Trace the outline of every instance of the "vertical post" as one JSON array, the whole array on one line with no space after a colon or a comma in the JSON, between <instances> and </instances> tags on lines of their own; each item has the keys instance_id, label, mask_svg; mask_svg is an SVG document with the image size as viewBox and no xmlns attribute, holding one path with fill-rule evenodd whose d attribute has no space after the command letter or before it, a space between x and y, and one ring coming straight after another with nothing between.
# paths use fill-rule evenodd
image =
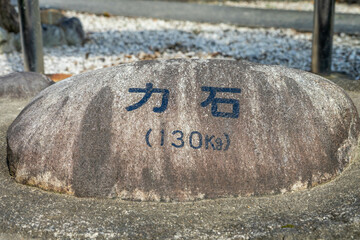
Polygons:
<instances>
[{"instance_id":1,"label":"vertical post","mask_svg":"<svg viewBox=\"0 0 360 240\"><path fill-rule=\"evenodd\" d=\"M40 19L39 2L38 0L18 0L19 13L20 21L20 27L21 41L24 61L24 65L25 71L44 73L43 53L42 44L42 32Z\"/></svg>"},{"instance_id":2,"label":"vertical post","mask_svg":"<svg viewBox=\"0 0 360 240\"><path fill-rule=\"evenodd\" d=\"M314 22L313 31L312 54L312 63L311 68L312 72L322 74L331 74L331 65L332 45L334 22L334 18L335 0L315 0L314 7Z\"/></svg>"}]
</instances>

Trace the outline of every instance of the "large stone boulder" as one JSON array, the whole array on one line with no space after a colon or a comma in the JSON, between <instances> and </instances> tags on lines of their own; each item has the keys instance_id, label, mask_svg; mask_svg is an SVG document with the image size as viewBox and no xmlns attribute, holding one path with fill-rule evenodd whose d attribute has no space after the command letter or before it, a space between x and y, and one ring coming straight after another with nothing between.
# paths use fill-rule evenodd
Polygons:
<instances>
[{"instance_id":1,"label":"large stone boulder","mask_svg":"<svg viewBox=\"0 0 360 240\"><path fill-rule=\"evenodd\" d=\"M165 201L172 200L189 200L207 198L273 194L304 189L330 180L343 171L351 159L352 151L356 147L359 130L359 117L353 103L343 90L325 79L310 73L278 66L267 66L244 62L220 60L170 60L166 61L145 61L84 73L55 84L42 92L25 108L8 129L8 163L10 172L18 182L81 197L118 197L124 199Z\"/></svg>"},{"instance_id":2,"label":"large stone boulder","mask_svg":"<svg viewBox=\"0 0 360 240\"><path fill-rule=\"evenodd\" d=\"M0 97L15 98L32 98L44 89L54 83L51 79L42 74L31 72L14 72L0 77Z\"/></svg>"}]
</instances>

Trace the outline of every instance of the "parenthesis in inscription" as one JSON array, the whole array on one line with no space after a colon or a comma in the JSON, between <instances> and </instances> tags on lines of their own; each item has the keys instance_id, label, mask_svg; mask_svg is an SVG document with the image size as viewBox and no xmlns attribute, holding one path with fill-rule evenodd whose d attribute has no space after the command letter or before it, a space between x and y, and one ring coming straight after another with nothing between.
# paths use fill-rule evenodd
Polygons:
<instances>
[{"instance_id":1,"label":"parenthesis in inscription","mask_svg":"<svg viewBox=\"0 0 360 240\"><path fill-rule=\"evenodd\" d=\"M229 149L230 143L230 138L228 134L224 133L224 134L226 138L227 144L224 149L224 151L227 151Z\"/></svg>"},{"instance_id":2,"label":"parenthesis in inscription","mask_svg":"<svg viewBox=\"0 0 360 240\"><path fill-rule=\"evenodd\" d=\"M149 137L151 132L152 132L152 131L151 127L147 132L145 137L146 143L149 147L152 147L149 141Z\"/></svg>"}]
</instances>

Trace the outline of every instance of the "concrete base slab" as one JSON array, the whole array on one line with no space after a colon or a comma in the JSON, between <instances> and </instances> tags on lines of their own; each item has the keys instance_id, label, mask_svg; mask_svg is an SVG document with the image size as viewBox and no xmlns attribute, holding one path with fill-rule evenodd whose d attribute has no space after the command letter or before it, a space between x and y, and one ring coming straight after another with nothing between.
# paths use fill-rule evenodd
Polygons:
<instances>
[{"instance_id":1,"label":"concrete base slab","mask_svg":"<svg viewBox=\"0 0 360 240\"><path fill-rule=\"evenodd\" d=\"M233 198L180 203L134 202L111 199L82 199L70 196L48 192L35 188L16 183L9 175L6 163L6 142L5 137L7 128L28 100L18 100L0 99L0 239L27 239L31 238L40 239L88 239L93 238L120 239L173 239L177 238L194 239L219 239L223 238L238 239L260 238L273 239L360 239L360 150L357 151L352 162L341 175L332 181L314 188L294 193L264 197ZM353 99L357 107L360 107L360 92L357 88L348 92Z\"/></svg>"}]
</instances>

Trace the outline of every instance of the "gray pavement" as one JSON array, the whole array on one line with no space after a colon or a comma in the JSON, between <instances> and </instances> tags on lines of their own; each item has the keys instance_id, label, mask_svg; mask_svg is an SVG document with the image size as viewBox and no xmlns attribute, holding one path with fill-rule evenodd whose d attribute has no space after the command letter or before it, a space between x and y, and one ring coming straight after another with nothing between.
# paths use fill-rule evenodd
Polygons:
<instances>
[{"instance_id":1,"label":"gray pavement","mask_svg":"<svg viewBox=\"0 0 360 240\"><path fill-rule=\"evenodd\" d=\"M191 3L141 0L105 0L101 1L95 0L40 0L40 6L70 10L82 11L99 14L106 12L115 15L135 17L146 17L164 19L184 20L200 22L219 23L226 23L249 27L261 27L292 28L301 31L312 31L313 25L313 13L306 11L300 11L265 9L257 9L215 5ZM360 14L335 14L335 32L341 32L353 34L360 34Z\"/></svg>"}]
</instances>

